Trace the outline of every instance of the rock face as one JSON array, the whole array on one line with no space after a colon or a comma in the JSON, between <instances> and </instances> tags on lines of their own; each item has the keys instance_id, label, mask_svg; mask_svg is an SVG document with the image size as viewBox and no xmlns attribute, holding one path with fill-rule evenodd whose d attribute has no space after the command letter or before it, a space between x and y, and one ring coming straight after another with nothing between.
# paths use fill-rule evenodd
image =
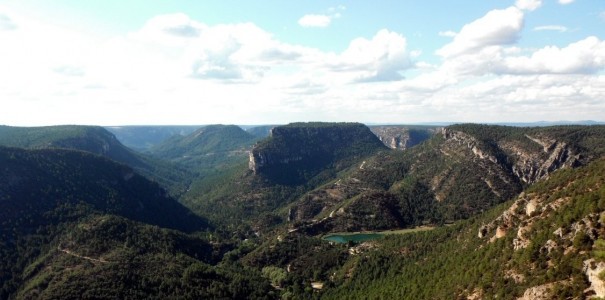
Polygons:
<instances>
[{"instance_id":1,"label":"rock face","mask_svg":"<svg viewBox=\"0 0 605 300\"><path fill-rule=\"evenodd\" d=\"M313 176L329 166L336 167L340 164L344 166L358 158L368 155L385 148L380 141L365 125L357 123L295 123L284 126L275 127L271 131L270 137L256 144L249 154L249 167L255 174L286 183L294 183L303 181Z\"/></svg>"},{"instance_id":2,"label":"rock face","mask_svg":"<svg viewBox=\"0 0 605 300\"><path fill-rule=\"evenodd\" d=\"M540 131L536 129L531 130L517 129L510 130L517 136L515 138L499 133L502 137L497 135L480 138L483 133L473 134L468 131L461 131L454 128L441 128L440 133L446 140L456 142L467 147L476 158L489 161L500 166L505 171L512 174L525 184L532 184L537 181L548 177L550 173L562 168L579 166L585 163L585 157L574 147L560 139L559 132ZM524 131L530 133L521 135Z\"/></svg>"},{"instance_id":3,"label":"rock face","mask_svg":"<svg viewBox=\"0 0 605 300\"><path fill-rule=\"evenodd\" d=\"M416 145L430 138L438 130L434 127L402 126L373 126L369 128L380 140L383 144L392 149L400 150L404 150Z\"/></svg>"},{"instance_id":4,"label":"rock face","mask_svg":"<svg viewBox=\"0 0 605 300\"><path fill-rule=\"evenodd\" d=\"M605 270L605 262L597 262L596 263L594 259L590 259L583 262L584 266L583 270L587 277L590 284L590 290L594 291L595 293L594 297L598 297L600 298L605 297L605 282L599 278L599 274Z\"/></svg>"},{"instance_id":5,"label":"rock face","mask_svg":"<svg viewBox=\"0 0 605 300\"><path fill-rule=\"evenodd\" d=\"M546 137L533 137L525 134L525 138L542 147L542 151L533 151L526 146L524 147L517 142L503 142L501 148L510 153L514 161L512 169L516 176L526 183L531 184L538 180L546 178L549 174L558 169L568 167L573 167L581 164L581 156L571 147L567 143Z\"/></svg>"},{"instance_id":6,"label":"rock face","mask_svg":"<svg viewBox=\"0 0 605 300\"><path fill-rule=\"evenodd\" d=\"M592 132L585 127L537 128L524 128L467 124L435 129L435 133L428 141L403 151L391 151L382 153L359 163L357 168L336 183L323 186L302 196L292 208L292 221L318 222L327 217L323 224L333 224L340 229L347 229L341 224L369 226L371 217L389 209L373 209L363 223L349 208L365 195L375 192L384 193L383 200L394 194L404 194L410 187L410 182L417 182L428 189L422 193L413 192L413 205L408 206L402 202L398 203L402 216L406 216L408 211L416 211L414 220L428 220L417 207L445 207L442 217L447 220L465 218L516 196L529 184L546 178L557 169L570 167L590 161L591 154L586 146L576 147L587 141L602 143L602 127ZM531 228L531 223L521 225L510 223L517 217L529 220L534 216L539 216L546 207L556 208L559 202L545 205L540 198L532 201L532 197L525 197L498 222L485 227L476 234L480 237L489 239L503 236L507 232L517 235L515 250L529 246L525 231ZM387 145L397 146L398 141L394 129L399 133L406 128L389 126L371 127L375 134L390 133L390 139L381 138ZM259 164L270 164L273 158L260 153L255 157L251 157L251 169L257 169ZM389 205L393 202L377 202L380 205ZM305 158L290 156L290 160ZM401 195L397 195L397 199L404 199ZM344 213L337 213L342 208ZM560 146L552 146L553 142Z\"/></svg>"},{"instance_id":7,"label":"rock face","mask_svg":"<svg viewBox=\"0 0 605 300\"><path fill-rule=\"evenodd\" d=\"M554 296L552 291L555 286L555 283L548 283L550 284L546 284L529 288L524 293L522 297L517 298L517 300L546 300L553 299L553 295Z\"/></svg>"}]
</instances>

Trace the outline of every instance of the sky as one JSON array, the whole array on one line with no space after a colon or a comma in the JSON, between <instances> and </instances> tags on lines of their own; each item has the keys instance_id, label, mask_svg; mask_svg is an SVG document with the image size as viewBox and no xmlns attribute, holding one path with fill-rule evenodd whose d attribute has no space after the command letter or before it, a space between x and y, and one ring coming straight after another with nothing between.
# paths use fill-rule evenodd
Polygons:
<instances>
[{"instance_id":1,"label":"sky","mask_svg":"<svg viewBox=\"0 0 605 300\"><path fill-rule=\"evenodd\" d=\"M0 124L16 126L39 126L65 124L118 125L284 124L292 122L321 121L408 124L438 122L474 122L478 123L593 120L605 122L605 0L508 0L342 1L320 0L290 1L267 0L249 1L131 0L127 1L35 0L0 0Z\"/></svg>"}]
</instances>

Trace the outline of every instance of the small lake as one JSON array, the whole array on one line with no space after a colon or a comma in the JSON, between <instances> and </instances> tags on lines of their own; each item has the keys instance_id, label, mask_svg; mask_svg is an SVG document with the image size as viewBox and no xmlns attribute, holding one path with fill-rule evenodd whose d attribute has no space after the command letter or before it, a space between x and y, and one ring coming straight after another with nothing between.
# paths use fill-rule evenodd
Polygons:
<instances>
[{"instance_id":1,"label":"small lake","mask_svg":"<svg viewBox=\"0 0 605 300\"><path fill-rule=\"evenodd\" d=\"M357 243L366 242L364 241L372 240L383 237L383 234L375 233L359 233L355 234L330 234L323 237L323 239L337 243L346 243L350 241Z\"/></svg>"}]
</instances>

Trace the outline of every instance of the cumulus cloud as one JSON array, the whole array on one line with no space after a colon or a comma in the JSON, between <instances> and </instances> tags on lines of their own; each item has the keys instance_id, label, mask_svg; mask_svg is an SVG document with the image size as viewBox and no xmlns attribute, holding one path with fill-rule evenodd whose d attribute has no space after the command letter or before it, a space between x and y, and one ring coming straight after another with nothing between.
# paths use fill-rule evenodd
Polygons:
<instances>
[{"instance_id":1,"label":"cumulus cloud","mask_svg":"<svg viewBox=\"0 0 605 300\"><path fill-rule=\"evenodd\" d=\"M133 37L140 40L155 42L168 45L181 45L191 39L199 37L202 31L208 28L207 26L191 19L186 14L180 13L176 13L174 14L162 15L154 17L147 21L143 27L135 33L132 34Z\"/></svg>"},{"instance_id":2,"label":"cumulus cloud","mask_svg":"<svg viewBox=\"0 0 605 300\"><path fill-rule=\"evenodd\" d=\"M515 44L523 27L524 12L516 7L492 11L463 27L440 33L452 39L438 52L442 61L414 62L422 53L401 34L385 29L370 37L353 39L344 51L336 53L281 41L269 32L251 23L208 25L197 21L184 14L174 14L152 18L137 31L107 39L89 39L87 34L68 34L41 21L31 23L21 15L9 13L11 22L17 21L16 35L0 32L4 40L0 52L0 80L4 85L0 92L0 103L11 103L0 110L0 119L11 124L87 123L124 124L157 122L168 123L254 123L304 121L310 118L335 121L392 122L460 121L523 121L554 118L561 119L588 118L601 119L605 108L602 101L605 90L605 46L602 37L588 37L565 46L523 48ZM559 30L554 27L536 28L532 30ZM327 15L340 11L327 10Z\"/></svg>"},{"instance_id":3,"label":"cumulus cloud","mask_svg":"<svg viewBox=\"0 0 605 300\"><path fill-rule=\"evenodd\" d=\"M14 30L18 27L17 26L9 16L5 14L0 12L0 30Z\"/></svg>"},{"instance_id":4,"label":"cumulus cloud","mask_svg":"<svg viewBox=\"0 0 605 300\"><path fill-rule=\"evenodd\" d=\"M605 42L593 36L568 45L562 48L555 46L548 46L538 49L522 49L515 47L507 47L495 46L485 47L472 53L458 56L453 59L448 59L444 61L439 70L447 73L454 77L462 79L466 76L480 76L489 74L496 75L524 75L547 74L594 74L605 68Z\"/></svg>"},{"instance_id":5,"label":"cumulus cloud","mask_svg":"<svg viewBox=\"0 0 605 300\"><path fill-rule=\"evenodd\" d=\"M287 85L284 89L288 94L295 95L312 95L321 94L327 91L328 89L326 85L309 78L305 78L301 79L296 78L297 81Z\"/></svg>"},{"instance_id":6,"label":"cumulus cloud","mask_svg":"<svg viewBox=\"0 0 605 300\"><path fill-rule=\"evenodd\" d=\"M595 73L605 68L605 41L601 41L596 37L592 36L582 40L571 44L566 47L562 48L554 46L548 46L536 51L530 56L509 57L504 60L502 72L513 74L542 74L546 73L557 74L588 74Z\"/></svg>"},{"instance_id":7,"label":"cumulus cloud","mask_svg":"<svg viewBox=\"0 0 605 300\"><path fill-rule=\"evenodd\" d=\"M533 28L534 31L551 31L566 32L570 30L567 27L559 25L546 25L542 26L538 26Z\"/></svg>"},{"instance_id":8,"label":"cumulus cloud","mask_svg":"<svg viewBox=\"0 0 605 300\"><path fill-rule=\"evenodd\" d=\"M283 43L277 40L268 32L251 23L229 24L210 26L193 20L183 14L174 14L155 17L148 21L142 29L132 34L133 39L157 44L163 47L170 47L165 52L179 57L180 63L184 65L190 78L219 80L227 82L257 82L273 67L283 63L295 63L299 59L304 58L303 52L313 52L307 48Z\"/></svg>"},{"instance_id":9,"label":"cumulus cloud","mask_svg":"<svg viewBox=\"0 0 605 300\"><path fill-rule=\"evenodd\" d=\"M269 34L251 23L233 25L222 25L208 28L200 34L200 37L190 44L186 49L186 60L192 62L191 76L194 78L205 79L234 80L256 80L263 75L264 66L258 60L261 55L266 59L276 59L287 56L287 53L271 47L273 40Z\"/></svg>"},{"instance_id":10,"label":"cumulus cloud","mask_svg":"<svg viewBox=\"0 0 605 300\"><path fill-rule=\"evenodd\" d=\"M309 15L305 15L298 20L298 24L303 27L326 27L330 25L332 19L330 16L326 15L312 14L307 14Z\"/></svg>"},{"instance_id":11,"label":"cumulus cloud","mask_svg":"<svg viewBox=\"0 0 605 300\"><path fill-rule=\"evenodd\" d=\"M518 39L524 24L524 15L522 11L515 7L511 7L501 10L493 10L489 12L484 16L464 26L456 36L452 42L439 49L436 53L443 57L451 57L474 52L486 47L498 45L506 45L515 43Z\"/></svg>"},{"instance_id":12,"label":"cumulus cloud","mask_svg":"<svg viewBox=\"0 0 605 300\"><path fill-rule=\"evenodd\" d=\"M386 29L382 29L370 40L363 38L358 38L352 41L349 46L340 56L335 58L335 62L329 63L330 69L339 72L347 72L354 73L354 81L361 82L384 81L391 81L404 79L400 72L413 66L410 60L409 54L406 49L407 43L406 38L399 34Z\"/></svg>"},{"instance_id":13,"label":"cumulus cloud","mask_svg":"<svg viewBox=\"0 0 605 300\"><path fill-rule=\"evenodd\" d=\"M309 27L324 28L329 26L333 20L341 17L340 11L346 10L346 6L340 5L339 6L331 7L327 10L328 14L309 14L305 15L298 20L298 24L303 27Z\"/></svg>"},{"instance_id":14,"label":"cumulus cloud","mask_svg":"<svg viewBox=\"0 0 605 300\"><path fill-rule=\"evenodd\" d=\"M515 6L522 10L534 11L542 5L542 0L518 0L515 2ZM559 0L562 1L567 1L565 0Z\"/></svg>"},{"instance_id":15,"label":"cumulus cloud","mask_svg":"<svg viewBox=\"0 0 605 300\"><path fill-rule=\"evenodd\" d=\"M243 79L243 67L231 61L231 56L242 48L236 39L232 37L228 37L219 44L212 45L209 47L204 47L199 50L198 57L192 64L192 77L204 79Z\"/></svg>"},{"instance_id":16,"label":"cumulus cloud","mask_svg":"<svg viewBox=\"0 0 605 300\"><path fill-rule=\"evenodd\" d=\"M563 5L565 5L573 3L576 0L558 0L559 3Z\"/></svg>"}]
</instances>

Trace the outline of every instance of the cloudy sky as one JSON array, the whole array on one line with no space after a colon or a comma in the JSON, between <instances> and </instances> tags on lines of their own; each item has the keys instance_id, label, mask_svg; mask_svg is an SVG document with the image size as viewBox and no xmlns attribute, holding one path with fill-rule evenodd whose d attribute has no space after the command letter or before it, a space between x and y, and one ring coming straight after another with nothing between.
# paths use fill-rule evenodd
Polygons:
<instances>
[{"instance_id":1,"label":"cloudy sky","mask_svg":"<svg viewBox=\"0 0 605 300\"><path fill-rule=\"evenodd\" d=\"M292 1L270 0L248 1L131 0L127 1L35 0L0 0L0 124L22 126L65 124L125 125L140 124L272 124L299 121L355 121L373 123L470 122L521 122L571 120L605 120L605 0L519 0L331 1L321 0Z\"/></svg>"}]
</instances>

